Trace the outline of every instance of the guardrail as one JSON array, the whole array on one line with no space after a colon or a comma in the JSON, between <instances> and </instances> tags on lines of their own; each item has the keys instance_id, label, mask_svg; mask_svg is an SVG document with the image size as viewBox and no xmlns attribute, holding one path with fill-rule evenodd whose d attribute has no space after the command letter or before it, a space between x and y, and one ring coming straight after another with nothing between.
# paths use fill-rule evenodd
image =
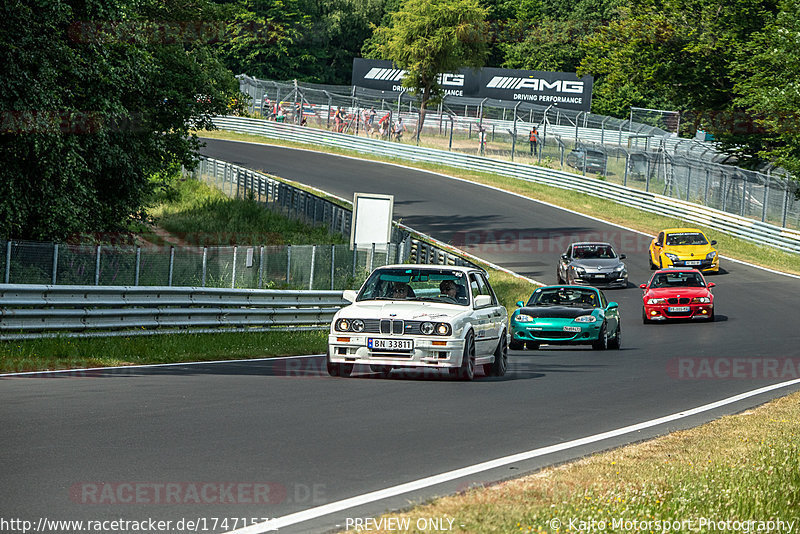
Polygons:
<instances>
[{"instance_id":1,"label":"guardrail","mask_svg":"<svg viewBox=\"0 0 800 534\"><path fill-rule=\"evenodd\" d=\"M431 163L469 170L497 174L559 188L577 191L616 202L649 212L681 219L692 223L704 225L749 241L768 245L790 252L800 253L800 231L780 227L700 205L665 196L562 171L524 164L497 160L479 156L396 143L263 120L240 117L214 117L214 123L220 129L259 135L271 138L308 144L340 148L368 154L419 162Z\"/></svg>"},{"instance_id":2,"label":"guardrail","mask_svg":"<svg viewBox=\"0 0 800 534\"><path fill-rule=\"evenodd\" d=\"M282 211L285 207L288 213L304 218L310 223L327 225L331 232L337 231L349 237L352 220L352 208L344 208L311 193L282 182L268 175L227 162L201 156L201 162L192 175L218 188L231 197L250 197L277 211ZM473 262L459 255L463 251L447 250L432 242L431 238L407 226L394 223L392 241L386 246L394 251L385 253L386 264L393 258L395 263L417 263L476 266ZM372 258L376 255L374 249L367 257ZM421 239L411 238L412 234L418 235ZM352 202L342 199L342 201L352 206ZM353 265L357 264L354 251Z\"/></svg>"},{"instance_id":3,"label":"guardrail","mask_svg":"<svg viewBox=\"0 0 800 534\"><path fill-rule=\"evenodd\" d=\"M308 291L166 287L64 286L1 284L0 290L0 340L13 340L56 336L75 337L101 337L146 335L189 332L197 333L250 332L273 330L286 327L293 329L327 329L336 311L346 304L341 291Z\"/></svg>"}]
</instances>

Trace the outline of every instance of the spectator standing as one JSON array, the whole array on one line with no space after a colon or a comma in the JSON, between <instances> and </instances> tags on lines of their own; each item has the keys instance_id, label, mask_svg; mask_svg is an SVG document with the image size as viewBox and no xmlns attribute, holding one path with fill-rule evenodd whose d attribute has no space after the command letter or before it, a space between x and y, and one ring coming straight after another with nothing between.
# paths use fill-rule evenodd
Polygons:
<instances>
[{"instance_id":1,"label":"spectator standing","mask_svg":"<svg viewBox=\"0 0 800 534\"><path fill-rule=\"evenodd\" d=\"M398 117L398 118L394 126L394 136L395 140L399 141L402 139L402 135L406 128L402 121L402 117Z\"/></svg>"},{"instance_id":2,"label":"spectator standing","mask_svg":"<svg viewBox=\"0 0 800 534\"><path fill-rule=\"evenodd\" d=\"M538 155L538 150L539 134L537 128L534 126L530 133L529 137L530 147L530 152L531 156Z\"/></svg>"}]
</instances>

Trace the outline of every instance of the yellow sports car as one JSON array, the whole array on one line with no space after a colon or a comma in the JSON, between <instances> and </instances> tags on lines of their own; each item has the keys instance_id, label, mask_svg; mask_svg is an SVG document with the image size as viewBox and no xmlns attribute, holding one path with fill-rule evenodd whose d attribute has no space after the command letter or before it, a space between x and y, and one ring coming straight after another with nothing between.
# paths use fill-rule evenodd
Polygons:
<instances>
[{"instance_id":1,"label":"yellow sports car","mask_svg":"<svg viewBox=\"0 0 800 534\"><path fill-rule=\"evenodd\" d=\"M652 241L649 248L649 263L652 270L671 267L688 267L707 272L719 272L719 256L713 245L717 244L715 240L710 241L701 230L693 228L670 228L662 231Z\"/></svg>"}]
</instances>

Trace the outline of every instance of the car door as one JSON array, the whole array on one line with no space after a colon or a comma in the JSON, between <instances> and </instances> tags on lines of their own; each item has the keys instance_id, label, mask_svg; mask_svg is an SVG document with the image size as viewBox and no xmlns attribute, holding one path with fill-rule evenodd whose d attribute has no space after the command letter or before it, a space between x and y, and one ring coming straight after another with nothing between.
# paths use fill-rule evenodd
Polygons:
<instances>
[{"instance_id":1,"label":"car door","mask_svg":"<svg viewBox=\"0 0 800 534\"><path fill-rule=\"evenodd\" d=\"M491 297L491 302L487 305L479 308L475 308L473 313L475 318L474 325L476 348L476 355L480 356L484 356L493 352L500 337L496 327L502 318L498 310L498 304L496 298L490 289L482 273L472 272L470 275L470 288L472 292L473 308L475 305L475 299L477 296L484 295Z\"/></svg>"},{"instance_id":2,"label":"car door","mask_svg":"<svg viewBox=\"0 0 800 534\"><path fill-rule=\"evenodd\" d=\"M607 310L608 305L608 301L604 293L600 290L600 301L602 306L604 310L604 314L606 319L607 331L610 337L617 329L619 322L619 314L618 309Z\"/></svg>"},{"instance_id":3,"label":"car door","mask_svg":"<svg viewBox=\"0 0 800 534\"><path fill-rule=\"evenodd\" d=\"M651 260L654 265L659 266L660 264L660 259L661 251L663 247L664 241L665 236L663 231L658 234L658 235L653 241L651 245Z\"/></svg>"}]
</instances>

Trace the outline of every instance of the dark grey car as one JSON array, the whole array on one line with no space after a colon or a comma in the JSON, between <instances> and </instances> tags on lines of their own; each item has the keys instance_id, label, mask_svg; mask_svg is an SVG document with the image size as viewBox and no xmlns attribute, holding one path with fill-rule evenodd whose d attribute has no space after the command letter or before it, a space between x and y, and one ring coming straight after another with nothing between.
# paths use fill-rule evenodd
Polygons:
<instances>
[{"instance_id":1,"label":"dark grey car","mask_svg":"<svg viewBox=\"0 0 800 534\"><path fill-rule=\"evenodd\" d=\"M611 244L602 242L577 242L569 245L566 251L561 257L557 269L557 276L559 284L582 285L611 288L627 288L628 276L626 265L621 261L627 257L623 254L618 255Z\"/></svg>"}]
</instances>

